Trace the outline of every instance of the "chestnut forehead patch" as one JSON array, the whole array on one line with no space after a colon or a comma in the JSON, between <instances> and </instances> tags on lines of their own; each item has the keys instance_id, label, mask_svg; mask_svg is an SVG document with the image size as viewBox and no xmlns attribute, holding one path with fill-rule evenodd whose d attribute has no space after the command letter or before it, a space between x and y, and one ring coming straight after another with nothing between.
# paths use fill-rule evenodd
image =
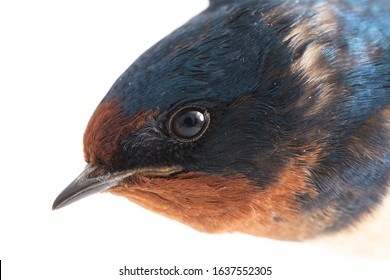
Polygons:
<instances>
[{"instance_id":1,"label":"chestnut forehead patch","mask_svg":"<svg viewBox=\"0 0 390 280\"><path fill-rule=\"evenodd\" d=\"M151 110L147 111L139 110L136 114L129 116L121 107L115 99L103 101L96 109L87 126L84 136L84 155L87 162L92 164L99 163L107 164L111 163L116 156L121 153L121 148L120 143L125 135L133 131L140 129L145 123L147 121L155 115L155 111Z\"/></svg>"}]
</instances>

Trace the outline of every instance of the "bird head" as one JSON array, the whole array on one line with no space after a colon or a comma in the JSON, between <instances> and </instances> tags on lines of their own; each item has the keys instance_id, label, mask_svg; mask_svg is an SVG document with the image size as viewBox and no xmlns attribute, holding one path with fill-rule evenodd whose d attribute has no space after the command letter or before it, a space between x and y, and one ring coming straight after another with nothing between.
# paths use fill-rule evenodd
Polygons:
<instances>
[{"instance_id":1,"label":"bird head","mask_svg":"<svg viewBox=\"0 0 390 280\"><path fill-rule=\"evenodd\" d=\"M146 208L206 232L238 231L278 239L299 240L312 237L334 226L339 217L336 202L318 202L323 190L315 184L314 170L323 171L323 162L328 156L336 125L324 119L333 104L322 95L324 90L332 91L341 83L334 72L329 70L331 46L320 54L313 40L314 33L300 37L290 31L306 24L299 13L276 1L211 1L208 8L152 47L136 60L117 80L92 115L84 135L84 155L88 166L55 200L53 210L62 207L93 193L105 191L122 196ZM311 79L316 73L307 73L313 67L324 69L325 76L321 79ZM319 57L309 57L315 52Z\"/></svg>"}]
</instances>

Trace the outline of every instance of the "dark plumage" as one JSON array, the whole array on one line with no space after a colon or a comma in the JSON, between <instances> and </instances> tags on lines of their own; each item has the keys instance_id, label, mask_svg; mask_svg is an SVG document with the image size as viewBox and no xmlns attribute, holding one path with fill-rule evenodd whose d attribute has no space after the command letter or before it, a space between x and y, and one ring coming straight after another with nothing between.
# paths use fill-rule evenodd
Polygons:
<instances>
[{"instance_id":1,"label":"dark plumage","mask_svg":"<svg viewBox=\"0 0 390 280\"><path fill-rule=\"evenodd\" d=\"M389 191L390 155L390 6L389 0L299 1L257 0L213 0L207 9L149 49L122 74L99 105L88 124L84 137L85 156L88 166L81 176L60 194L53 206L54 210L89 194L105 190L125 197L147 208L206 232L239 231L277 239L300 240L340 231L355 225L379 207Z\"/></svg>"}]
</instances>

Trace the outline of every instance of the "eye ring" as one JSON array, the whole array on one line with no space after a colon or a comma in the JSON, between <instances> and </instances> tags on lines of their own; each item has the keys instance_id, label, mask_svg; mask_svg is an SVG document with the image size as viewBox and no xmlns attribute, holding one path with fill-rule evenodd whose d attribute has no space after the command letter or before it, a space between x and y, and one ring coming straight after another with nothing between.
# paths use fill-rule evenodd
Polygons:
<instances>
[{"instance_id":1,"label":"eye ring","mask_svg":"<svg viewBox=\"0 0 390 280\"><path fill-rule=\"evenodd\" d=\"M168 125L169 130L169 134L173 137L182 142L192 142L198 140L204 134L208 127L210 123L210 115L206 108L200 106L194 105L190 105L181 108L171 115Z\"/></svg>"}]
</instances>

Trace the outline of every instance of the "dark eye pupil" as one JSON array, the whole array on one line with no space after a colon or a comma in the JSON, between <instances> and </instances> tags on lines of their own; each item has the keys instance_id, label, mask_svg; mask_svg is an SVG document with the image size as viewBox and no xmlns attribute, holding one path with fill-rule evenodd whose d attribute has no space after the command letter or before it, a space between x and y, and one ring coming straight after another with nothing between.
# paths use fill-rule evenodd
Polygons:
<instances>
[{"instance_id":1,"label":"dark eye pupil","mask_svg":"<svg viewBox=\"0 0 390 280\"><path fill-rule=\"evenodd\" d=\"M171 135L182 141L194 141L203 135L204 132L207 128L210 121L209 115L206 110L207 109L202 108L190 107L185 107L174 114L171 119L169 124L170 130Z\"/></svg>"},{"instance_id":2,"label":"dark eye pupil","mask_svg":"<svg viewBox=\"0 0 390 280\"><path fill-rule=\"evenodd\" d=\"M204 114L198 111L190 111L178 116L174 124L174 129L176 133L178 136L187 138L188 137L192 137L198 134L202 129L205 123L205 119Z\"/></svg>"}]
</instances>

